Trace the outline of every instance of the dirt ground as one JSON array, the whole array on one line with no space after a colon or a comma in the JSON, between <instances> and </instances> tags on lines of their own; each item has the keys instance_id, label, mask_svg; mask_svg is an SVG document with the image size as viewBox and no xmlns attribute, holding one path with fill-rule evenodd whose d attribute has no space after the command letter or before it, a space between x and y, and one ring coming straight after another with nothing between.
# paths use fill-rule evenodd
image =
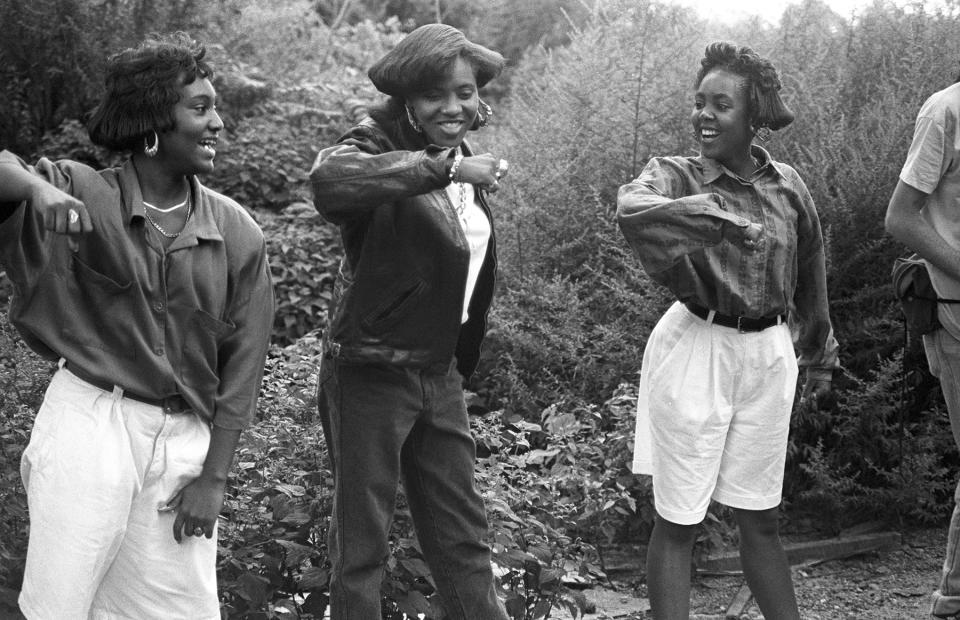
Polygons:
<instances>
[{"instance_id":1,"label":"dirt ground","mask_svg":"<svg viewBox=\"0 0 960 620\"><path fill-rule=\"evenodd\" d=\"M803 620L899 620L928 619L929 594L937 585L944 552L946 525L936 528L902 532L899 546L885 551L873 551L844 558L821 561L809 560L793 566L794 583ZM739 574L719 575L697 574L693 584L691 615L693 620L756 620L764 618L752 600L739 608L739 615L726 615L746 582ZM591 590L584 593L587 599L596 605L596 612L584 616L585 620L639 620L648 618L645 586L639 576L620 571L612 576L612 588Z\"/></svg>"},{"instance_id":2,"label":"dirt ground","mask_svg":"<svg viewBox=\"0 0 960 620\"><path fill-rule=\"evenodd\" d=\"M874 551L839 559L805 561L793 567L794 582L803 620L928 620L929 594L938 582L947 528L942 527L902 532L899 546L885 551ZM610 558L611 564L619 567L610 571L611 581L608 587L589 589L581 593L594 607L594 611L583 616L583 620L647 620L649 616L646 589L639 569L642 551L626 550L620 556ZM693 581L691 620L763 620L762 616L752 599L741 607L733 605L745 584L743 576L698 574ZM0 620L13 620L24 617L0 605ZM570 616L554 610L549 617L554 620L570 620ZM739 614L727 615L732 607L741 610Z\"/></svg>"}]
</instances>

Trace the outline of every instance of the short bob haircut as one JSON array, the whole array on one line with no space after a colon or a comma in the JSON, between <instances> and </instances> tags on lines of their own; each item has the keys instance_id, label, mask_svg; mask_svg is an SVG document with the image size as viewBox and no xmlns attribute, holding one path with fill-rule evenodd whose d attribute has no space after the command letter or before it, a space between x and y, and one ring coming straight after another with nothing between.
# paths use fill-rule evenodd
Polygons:
<instances>
[{"instance_id":1,"label":"short bob haircut","mask_svg":"<svg viewBox=\"0 0 960 620\"><path fill-rule=\"evenodd\" d=\"M390 96L405 99L413 94L423 92L442 81L458 56L463 58L473 67L478 89L500 74L505 63L503 56L487 48L469 41L460 30L444 24L428 24L414 30L369 69L368 76L379 91Z\"/></svg>"},{"instance_id":2,"label":"short bob haircut","mask_svg":"<svg viewBox=\"0 0 960 620\"><path fill-rule=\"evenodd\" d=\"M206 47L192 39L186 33L177 32L169 35L153 35L134 48L126 49L108 58L105 82L106 89L100 102L93 112L87 126L90 137L94 143L116 151L135 150L142 146L145 138L155 131L161 133L175 129L174 108L180 97L179 88L198 79L213 78L213 69L204 59Z\"/></svg>"},{"instance_id":3,"label":"short bob haircut","mask_svg":"<svg viewBox=\"0 0 960 620\"><path fill-rule=\"evenodd\" d=\"M761 57L749 47L735 45L728 42L716 42L707 46L696 77L695 86L699 86L706 74L715 69L723 69L747 79L749 115L750 122L755 130L765 127L771 130L777 130L787 126L794 120L795 115L784 103L779 94L781 86L777 71L770 61Z\"/></svg>"}]
</instances>

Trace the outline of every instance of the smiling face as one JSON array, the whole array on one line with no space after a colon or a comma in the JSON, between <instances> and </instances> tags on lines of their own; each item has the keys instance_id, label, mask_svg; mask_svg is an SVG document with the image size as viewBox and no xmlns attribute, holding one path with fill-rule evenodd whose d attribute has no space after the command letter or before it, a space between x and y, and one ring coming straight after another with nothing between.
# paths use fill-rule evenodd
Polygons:
<instances>
[{"instance_id":1,"label":"smiling face","mask_svg":"<svg viewBox=\"0 0 960 620\"><path fill-rule=\"evenodd\" d=\"M707 73L696 89L691 121L703 155L716 160L732 171L739 173L745 165L750 163L750 146L753 136L750 124L747 94L747 79L724 69L717 68Z\"/></svg>"},{"instance_id":2,"label":"smiling face","mask_svg":"<svg viewBox=\"0 0 960 620\"><path fill-rule=\"evenodd\" d=\"M443 81L431 89L408 97L407 102L414 117L430 143L444 147L458 147L477 116L479 96L473 67L461 57L457 57Z\"/></svg>"},{"instance_id":3,"label":"smiling face","mask_svg":"<svg viewBox=\"0 0 960 620\"><path fill-rule=\"evenodd\" d=\"M173 173L185 175L208 173L213 170L218 135L224 126L215 106L216 94L210 80L198 78L191 83L182 85L179 89L180 98L174 107L174 129L159 134L160 143L157 160Z\"/></svg>"}]
</instances>

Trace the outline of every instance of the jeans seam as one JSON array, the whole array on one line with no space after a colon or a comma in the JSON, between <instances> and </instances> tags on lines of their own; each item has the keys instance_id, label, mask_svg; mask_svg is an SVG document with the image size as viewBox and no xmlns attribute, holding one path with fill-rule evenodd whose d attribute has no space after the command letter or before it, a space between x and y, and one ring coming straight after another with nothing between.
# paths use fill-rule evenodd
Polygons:
<instances>
[{"instance_id":1,"label":"jeans seam","mask_svg":"<svg viewBox=\"0 0 960 620\"><path fill-rule=\"evenodd\" d=\"M429 521L430 533L438 549L445 549L441 541L440 532L431 503L424 500L422 490L426 488L421 472L419 457L421 448L418 435L414 434L410 439L414 442L413 456L418 487L421 492L421 499L424 505L424 512L428 515ZM450 592L458 608L459 618L466 618L466 614L456 581L451 578L451 572L448 567L445 553L440 552L437 558L438 568L442 571L443 579L449 586ZM429 407L426 397L426 391L423 379L421 374L421 384L424 395L424 405L425 409Z\"/></svg>"},{"instance_id":2,"label":"jeans seam","mask_svg":"<svg viewBox=\"0 0 960 620\"><path fill-rule=\"evenodd\" d=\"M337 539L333 547L340 550L335 563L331 568L334 575L342 575L343 563L343 514L342 483L341 477L343 468L342 464L338 467L334 467L334 487L336 491L335 503L336 509L332 515L335 522ZM339 375L339 368L334 368L336 387L333 396L336 400L336 405L333 409L333 413L337 416L336 424L337 430L334 434L338 459L342 456L342 431L340 419L342 415L343 400L342 393L342 387ZM337 592L330 591L331 599L335 599L343 611L344 615L348 615L348 599L339 580L335 580ZM331 418L330 426L333 431L334 422ZM331 460L334 455L330 455Z\"/></svg>"}]
</instances>

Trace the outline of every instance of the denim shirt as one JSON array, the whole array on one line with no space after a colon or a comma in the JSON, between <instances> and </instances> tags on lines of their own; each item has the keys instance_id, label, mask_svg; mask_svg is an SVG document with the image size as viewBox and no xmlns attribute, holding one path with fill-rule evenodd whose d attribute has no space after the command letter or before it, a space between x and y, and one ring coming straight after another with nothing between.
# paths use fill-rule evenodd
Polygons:
<instances>
[{"instance_id":1,"label":"denim shirt","mask_svg":"<svg viewBox=\"0 0 960 620\"><path fill-rule=\"evenodd\" d=\"M797 332L795 340L800 365L816 378L829 378L838 364L838 348L829 317L824 249L818 216L812 199L803 181L792 167L772 160L766 151L754 145L753 153L761 165L750 179L741 178L714 160L703 157L661 157L651 159L638 178L620 188L618 196L618 223L651 279L667 287L681 302L692 302L724 314L756 318L788 313ZM763 231L758 250L750 251L724 238L725 227L745 227L752 222L761 224Z\"/></svg>"}]
</instances>

